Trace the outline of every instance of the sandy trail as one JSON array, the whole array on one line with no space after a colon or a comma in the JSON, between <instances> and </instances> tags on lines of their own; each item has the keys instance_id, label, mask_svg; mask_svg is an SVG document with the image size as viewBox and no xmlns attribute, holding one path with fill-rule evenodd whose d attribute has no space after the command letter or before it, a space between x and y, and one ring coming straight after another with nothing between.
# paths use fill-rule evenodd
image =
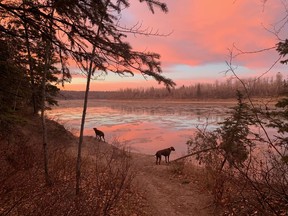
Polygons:
<instances>
[{"instance_id":1,"label":"sandy trail","mask_svg":"<svg viewBox=\"0 0 288 216\"><path fill-rule=\"evenodd\" d=\"M170 166L163 163L160 165L155 165L155 156L137 154L133 156L133 163L137 171L136 179L136 184L143 193L147 201L146 211L150 215L156 215L175 216L179 215L200 216L212 215L211 202L207 191L200 191L192 181L187 181L183 179L173 177L173 173Z\"/></svg>"},{"instance_id":2,"label":"sandy trail","mask_svg":"<svg viewBox=\"0 0 288 216\"><path fill-rule=\"evenodd\" d=\"M137 216L152 216L157 215L162 216L202 216L213 215L213 211L211 203L211 197L206 189L201 189L198 182L181 176L177 176L173 170L173 162L167 164L162 160L161 165L156 165L155 162L156 158L152 155L141 154L135 153L131 153L132 159L132 168L135 172L135 176L134 183L136 190L140 192L144 198L145 202L141 204L141 210ZM84 141L87 143L93 143L93 145L89 145L85 149L87 155L94 155L97 150L105 151L111 148L111 145L97 142L93 137L85 137Z\"/></svg>"}]
</instances>

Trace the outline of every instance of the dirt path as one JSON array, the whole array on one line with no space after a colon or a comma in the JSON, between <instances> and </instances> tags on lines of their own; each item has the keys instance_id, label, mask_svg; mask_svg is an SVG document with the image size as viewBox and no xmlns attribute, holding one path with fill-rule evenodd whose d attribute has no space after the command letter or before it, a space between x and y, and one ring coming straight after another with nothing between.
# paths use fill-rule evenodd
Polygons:
<instances>
[{"instance_id":1,"label":"dirt path","mask_svg":"<svg viewBox=\"0 0 288 216\"><path fill-rule=\"evenodd\" d=\"M206 191L201 191L193 181L189 181L182 178L173 177L173 173L171 170L171 164L167 166L164 162L160 165L155 165L155 160L154 156L137 154L133 156L133 163L137 171L136 179L136 184L143 193L147 201L146 212L150 215L154 215L175 216L179 215L200 216L212 215L212 213L210 198Z\"/></svg>"},{"instance_id":2,"label":"dirt path","mask_svg":"<svg viewBox=\"0 0 288 216\"><path fill-rule=\"evenodd\" d=\"M202 216L213 215L213 211L211 203L211 197L206 189L201 188L195 179L187 178L176 173L175 170L177 169L173 163L167 164L162 160L161 165L155 165L155 156L151 155L132 153L132 165L135 171L135 175L134 184L137 192L138 190L143 197L143 203L141 200L141 210L137 216ZM102 152L112 147L109 144L99 143L92 137L85 137L85 143L93 143L93 145L88 145L86 149L87 156L95 151L94 147L100 145Z\"/></svg>"}]
</instances>

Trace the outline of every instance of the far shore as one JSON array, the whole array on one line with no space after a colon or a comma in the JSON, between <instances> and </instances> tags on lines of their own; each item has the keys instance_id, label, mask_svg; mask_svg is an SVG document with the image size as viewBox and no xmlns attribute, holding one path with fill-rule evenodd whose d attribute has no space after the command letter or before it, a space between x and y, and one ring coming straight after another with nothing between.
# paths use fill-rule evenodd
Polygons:
<instances>
[{"instance_id":1,"label":"far shore","mask_svg":"<svg viewBox=\"0 0 288 216\"><path fill-rule=\"evenodd\" d=\"M142 102L155 103L155 102L163 104L168 103L179 104L183 103L188 104L222 104L233 105L237 103L237 100L232 98L226 99L197 99L199 100L191 99L103 99L91 98L87 100L89 101L88 102L94 101L113 102L122 102L129 103ZM268 104L273 105L280 99L278 98L252 98L253 103L260 104ZM59 102L66 101L84 101L84 97L83 99L79 99L67 98L68 99L59 98L58 100ZM247 102L249 102L248 99Z\"/></svg>"}]
</instances>

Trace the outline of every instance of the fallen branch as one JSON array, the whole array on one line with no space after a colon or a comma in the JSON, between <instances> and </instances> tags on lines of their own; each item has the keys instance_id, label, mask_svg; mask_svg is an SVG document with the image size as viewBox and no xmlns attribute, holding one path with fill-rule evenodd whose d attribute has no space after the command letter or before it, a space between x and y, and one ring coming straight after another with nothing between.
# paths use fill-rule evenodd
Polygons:
<instances>
[{"instance_id":1,"label":"fallen branch","mask_svg":"<svg viewBox=\"0 0 288 216\"><path fill-rule=\"evenodd\" d=\"M191 156L199 154L203 152L206 152L211 150L220 149L217 147L213 147L215 148L210 148L202 150L197 151L187 155L183 156L172 161L170 162L175 162L186 158Z\"/></svg>"}]
</instances>

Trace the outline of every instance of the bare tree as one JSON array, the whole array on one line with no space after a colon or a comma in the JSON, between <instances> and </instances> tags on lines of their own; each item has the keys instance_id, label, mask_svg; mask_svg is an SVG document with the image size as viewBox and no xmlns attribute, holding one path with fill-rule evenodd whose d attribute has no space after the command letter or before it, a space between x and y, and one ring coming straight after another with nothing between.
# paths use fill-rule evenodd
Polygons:
<instances>
[{"instance_id":1,"label":"bare tree","mask_svg":"<svg viewBox=\"0 0 288 216\"><path fill-rule=\"evenodd\" d=\"M49 0L43 1L31 1L21 0L13 2L6 0L0 2L0 11L4 21L1 25L0 31L5 34L24 39L27 49L29 52L27 60L29 66L32 91L32 99L38 103L35 95L39 96L40 106L44 109L43 101L48 100L44 87L48 78L47 73L51 63L51 55L56 55L60 61L61 65L61 71L64 76L63 81L70 77L68 68L65 64L68 58L73 58L88 76L86 96L88 98L90 79L95 71L100 71L104 74L110 72L122 75L128 74L133 75L138 72L142 74L144 78L150 76L160 83L163 83L169 89L174 87L175 83L170 79L163 76L159 59L161 55L151 52L142 52L134 51L130 45L124 41L128 33L150 35L160 35L158 32L152 33L151 30L141 30L138 24L130 28L119 25L122 11L131 4L128 0L113 1L107 0L86 2L82 0L73 1L73 2ZM43 44L45 48L44 62L44 66L36 69L33 61L37 60L30 57L37 56L32 49L32 45L37 42ZM159 1L154 1L146 0L140 2L145 2L153 13L156 7L160 8L162 11L167 12L167 5ZM37 80L42 80L42 94L36 93L36 74L33 73L40 70L37 74ZM85 120L86 106L83 109L83 129ZM23 26L24 31L18 31L17 27ZM44 149L46 149L47 142L44 140ZM14 27L10 28L12 19ZM89 65L83 65L85 61ZM44 118L44 110L41 111ZM81 163L80 158L77 162ZM43 137L46 137L45 131ZM79 143L82 142L80 137ZM43 73L39 73L42 69Z\"/></svg>"},{"instance_id":2,"label":"bare tree","mask_svg":"<svg viewBox=\"0 0 288 216\"><path fill-rule=\"evenodd\" d=\"M49 68L50 68L52 60L51 57L53 56L51 55L52 49L52 41L46 39L45 56L44 68L43 72L42 81L42 88L41 113L42 124L43 132L43 142L44 162L44 166L46 185L51 185L52 183L51 178L49 174L48 163L48 153L47 148L48 142L47 135L46 118L45 113L46 105L45 107L46 97L46 82ZM54 34L53 33L53 27L52 29L53 23L52 25L54 13L54 9L53 7L51 11L49 14L49 20L50 22L47 29L48 35ZM49 1L48 4L52 4Z\"/></svg>"},{"instance_id":3,"label":"bare tree","mask_svg":"<svg viewBox=\"0 0 288 216\"><path fill-rule=\"evenodd\" d=\"M219 204L224 204L228 212L236 215L253 214L258 213L264 215L283 215L287 214L287 192L288 180L287 171L288 167L287 158L287 133L288 129L287 124L287 97L278 101L276 104L277 109L273 109L275 104L270 104L271 100L266 99L263 103L256 102L252 97L252 91L260 78L269 72L279 63L287 63L287 60L281 60L287 55L287 39L283 42L280 42L273 47L255 51L245 52L239 49L234 46L230 51L230 59L226 62L228 67L227 72L232 74L240 83L242 87L242 93L245 99L245 104L238 103L237 109L233 108L236 112L222 122L220 128L214 131L201 131L192 139L187 143L192 147L193 151L199 152L197 159L213 170L215 179L214 190L215 201ZM256 54L267 51L276 48L280 55L268 69L263 74L252 81L247 83L238 76L235 65L233 63L234 59L241 55ZM279 85L283 83L282 94L287 93L281 74L278 74L276 79ZM198 150L208 147L217 147L216 149L203 152ZM245 108L246 112L240 112L240 107ZM219 175L218 169L223 175ZM229 166L225 165L227 160ZM279 35L276 30L275 35ZM241 121L237 120L239 116ZM287 15L285 19L287 22Z\"/></svg>"},{"instance_id":4,"label":"bare tree","mask_svg":"<svg viewBox=\"0 0 288 216\"><path fill-rule=\"evenodd\" d=\"M87 108L88 97L90 86L90 81L92 76L96 70L103 70L106 74L108 70L117 74L122 75L127 73L133 75L137 71L141 72L144 76L146 75L154 77L159 82L163 82L169 90L175 84L171 79L167 79L155 72L162 72L159 63L154 59L160 57L156 54L150 53L141 53L132 51L129 45L121 41L120 38L124 36L125 33L153 34L150 32L144 32L137 28L136 30L123 28L116 23L111 22L108 18L113 15L108 13L112 10L120 15L121 9L121 4L115 5L109 1L103 1L101 4L102 14L91 14L100 20L96 28L97 29L95 37L99 40L106 40L112 46L116 46L112 53L110 51L91 43L93 47L92 52L88 54L92 57L86 61L78 61L83 71L87 76L87 81L82 116L78 149L76 171L76 194L79 194L80 190L81 172L81 150L82 146L86 112ZM113 38L116 44L108 39L108 35ZM153 4L149 3L150 8L153 12ZM164 4L161 9L165 10ZM128 1L123 5L127 6ZM147 65L147 69L142 68Z\"/></svg>"}]
</instances>

